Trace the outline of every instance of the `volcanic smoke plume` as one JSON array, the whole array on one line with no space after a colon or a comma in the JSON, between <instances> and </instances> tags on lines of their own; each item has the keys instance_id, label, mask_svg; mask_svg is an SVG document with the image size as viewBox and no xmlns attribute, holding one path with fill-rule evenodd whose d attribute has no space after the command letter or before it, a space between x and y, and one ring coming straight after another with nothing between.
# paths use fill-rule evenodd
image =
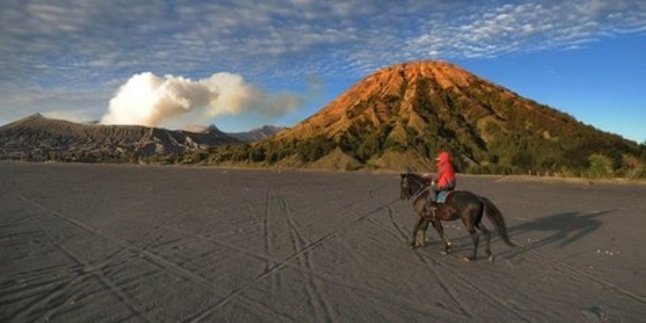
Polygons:
<instances>
[{"instance_id":1,"label":"volcanic smoke plume","mask_svg":"<svg viewBox=\"0 0 646 323\"><path fill-rule=\"evenodd\" d=\"M146 72L134 75L123 85L119 89L114 97L110 100L109 111L102 117L101 124L120 124L154 126L159 124L164 120L179 116L189 112L198 112L205 117L215 117L226 114L234 115L242 113L257 113L270 117L276 117L292 111L302 105L304 100L297 96L289 93L273 94L267 93L261 89L249 84L239 75L228 73L216 73L207 78L194 81L180 76L167 75L160 77L150 72Z\"/></svg>"}]
</instances>

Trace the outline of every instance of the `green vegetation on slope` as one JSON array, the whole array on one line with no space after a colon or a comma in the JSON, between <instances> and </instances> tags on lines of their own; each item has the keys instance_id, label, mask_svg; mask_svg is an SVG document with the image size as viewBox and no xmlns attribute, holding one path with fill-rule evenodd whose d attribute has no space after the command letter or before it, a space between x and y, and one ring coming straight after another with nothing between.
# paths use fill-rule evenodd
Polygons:
<instances>
[{"instance_id":1,"label":"green vegetation on slope","mask_svg":"<svg viewBox=\"0 0 646 323\"><path fill-rule=\"evenodd\" d=\"M579 122L572 117L549 107L521 97L508 90L476 78L466 86L451 86L444 89L433 77L422 75L405 79L398 94L379 89L372 95L365 95L370 88L357 86L343 96L351 98L347 106L328 108L344 111L343 115L338 115L326 124L308 124L307 131L297 126L284 136L248 145L218 148L211 156L211 162L249 162L261 165L274 165L286 158L306 166L324 157L337 148L366 167L376 167L375 162L387 154L391 166L396 158L422 158L420 165L429 165L439 150L450 150L455 157L456 168L461 172L507 174L543 174L573 176L621 176L642 177L646 156L646 147L612 134L606 133ZM388 84L379 80L372 83ZM411 164L402 159L400 164ZM405 104L413 107L406 111ZM416 154L405 154L413 150Z\"/></svg>"}]
</instances>

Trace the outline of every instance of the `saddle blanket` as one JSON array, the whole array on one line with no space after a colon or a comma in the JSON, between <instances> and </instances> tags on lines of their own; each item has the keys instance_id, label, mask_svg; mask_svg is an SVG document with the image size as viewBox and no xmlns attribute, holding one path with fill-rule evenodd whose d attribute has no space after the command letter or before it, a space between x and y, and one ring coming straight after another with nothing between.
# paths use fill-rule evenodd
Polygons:
<instances>
[{"instance_id":1,"label":"saddle blanket","mask_svg":"<svg viewBox=\"0 0 646 323\"><path fill-rule=\"evenodd\" d=\"M445 203L448 196L453 192L451 191L439 191L437 197L437 203Z\"/></svg>"}]
</instances>

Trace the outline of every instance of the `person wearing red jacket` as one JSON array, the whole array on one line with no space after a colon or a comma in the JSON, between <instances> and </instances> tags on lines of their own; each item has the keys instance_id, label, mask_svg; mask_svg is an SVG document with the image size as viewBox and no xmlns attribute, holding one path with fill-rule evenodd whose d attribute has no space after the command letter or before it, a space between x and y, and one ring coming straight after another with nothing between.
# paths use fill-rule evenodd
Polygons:
<instances>
[{"instance_id":1,"label":"person wearing red jacket","mask_svg":"<svg viewBox=\"0 0 646 323\"><path fill-rule=\"evenodd\" d=\"M436 164L438 171L436 179L432 182L430 187L431 191L431 194L429 194L429 201L432 207L437 200L437 195L442 191L451 191L455 189L456 185L456 180L455 171L451 162L449 152L441 151L436 159Z\"/></svg>"}]
</instances>

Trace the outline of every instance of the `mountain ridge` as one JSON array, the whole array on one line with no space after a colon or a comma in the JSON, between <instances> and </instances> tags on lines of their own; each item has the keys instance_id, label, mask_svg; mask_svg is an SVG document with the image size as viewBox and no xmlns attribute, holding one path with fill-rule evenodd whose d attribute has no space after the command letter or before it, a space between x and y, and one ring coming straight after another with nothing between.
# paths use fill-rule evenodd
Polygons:
<instances>
[{"instance_id":1,"label":"mountain ridge","mask_svg":"<svg viewBox=\"0 0 646 323\"><path fill-rule=\"evenodd\" d=\"M402 164L419 165L412 167L421 170L431 164L434 154L443 149L453 153L458 169L484 172L577 171L588 166L590 154L603 153L620 162L624 154L640 155L642 148L636 143L581 123L570 115L523 97L504 87L483 79L454 64L440 61L417 61L393 65L379 70L356 83L316 113L295 126L269 139L214 154L212 158L215 162L244 161L246 156L251 162L273 165L286 158L295 164L309 165L333 152L338 155L337 148L360 164L362 168L399 168Z\"/></svg>"},{"instance_id":2,"label":"mountain ridge","mask_svg":"<svg viewBox=\"0 0 646 323\"><path fill-rule=\"evenodd\" d=\"M162 160L169 163L201 163L219 165L241 165L283 167L299 167L348 170L381 168L432 172L434 156L441 150L451 151L457 171L476 173L534 173L580 176L590 168L597 167L605 174L634 174L641 171L646 177L646 146L600 130L580 122L570 115L522 96L504 87L483 79L454 64L438 61L418 61L398 64L383 68L357 82L317 112L291 128L263 127L249 132L226 134L213 125L206 128L195 126L196 132L136 126L111 126L92 124L78 124L62 120L49 119L37 114L16 121L0 128L0 158L9 159L82 161L121 161Z\"/></svg>"},{"instance_id":3,"label":"mountain ridge","mask_svg":"<svg viewBox=\"0 0 646 323\"><path fill-rule=\"evenodd\" d=\"M155 155L163 156L183 154L196 151L204 151L216 146L226 144L238 144L242 142L214 128L207 133L197 133L185 131L132 125L114 125L82 124L64 120L45 118L41 113L37 113L0 127L0 156L10 159L17 159L44 160L53 159L88 161L123 161L137 157L149 157Z\"/></svg>"},{"instance_id":4,"label":"mountain ridge","mask_svg":"<svg viewBox=\"0 0 646 323\"><path fill-rule=\"evenodd\" d=\"M229 135L243 141L248 142L252 142L270 138L275 136L283 131L290 129L286 127L281 127L270 125L263 125L263 126L256 128L243 132L232 132L226 133Z\"/></svg>"}]
</instances>

